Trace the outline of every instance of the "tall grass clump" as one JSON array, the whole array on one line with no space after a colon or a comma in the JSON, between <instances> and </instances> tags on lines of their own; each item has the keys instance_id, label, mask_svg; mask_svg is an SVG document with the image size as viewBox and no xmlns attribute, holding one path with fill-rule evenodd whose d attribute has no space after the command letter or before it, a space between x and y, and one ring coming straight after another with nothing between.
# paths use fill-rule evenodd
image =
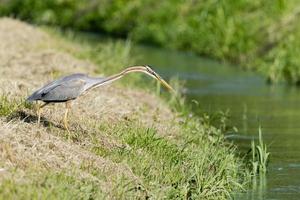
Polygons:
<instances>
[{"instance_id":1,"label":"tall grass clump","mask_svg":"<svg viewBox=\"0 0 300 200\"><path fill-rule=\"evenodd\" d=\"M267 146L264 142L262 136L261 126L260 128L259 126L258 133L258 141L257 145L253 139L251 143L252 157L252 170L254 175L257 174L264 174L267 172L267 168L269 160L270 153L268 151Z\"/></svg>"}]
</instances>

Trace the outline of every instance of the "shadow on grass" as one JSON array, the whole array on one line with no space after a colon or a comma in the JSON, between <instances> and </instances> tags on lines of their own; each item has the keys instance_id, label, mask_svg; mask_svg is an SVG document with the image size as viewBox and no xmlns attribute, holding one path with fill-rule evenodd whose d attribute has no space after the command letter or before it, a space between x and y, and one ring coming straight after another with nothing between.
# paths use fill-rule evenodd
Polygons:
<instances>
[{"instance_id":1,"label":"shadow on grass","mask_svg":"<svg viewBox=\"0 0 300 200\"><path fill-rule=\"evenodd\" d=\"M39 118L35 115L30 114L22 110L17 110L19 111L16 111L7 116L7 121L16 120L20 120L30 124L34 124L37 123L38 119ZM82 134L87 134L90 132L78 124L77 125L76 127L73 127L74 125L70 127L69 128L72 134L73 135L68 135L67 133L66 137L71 137L72 141L77 142L79 142L79 133ZM41 116L40 123L43 126L47 128L53 127L56 128L66 131L66 130L63 125L55 123L50 121L46 118Z\"/></svg>"},{"instance_id":2,"label":"shadow on grass","mask_svg":"<svg viewBox=\"0 0 300 200\"><path fill-rule=\"evenodd\" d=\"M12 113L8 116L7 117L7 121L12 121L10 120L16 119L24 121L24 122L32 124L33 123L37 123L38 119L39 118L35 115L30 114L25 112L25 111L20 110ZM54 127L58 128L63 129L65 128L60 125L55 124L47 119L48 118L42 117L41 118L40 124L44 126L45 127Z\"/></svg>"}]
</instances>

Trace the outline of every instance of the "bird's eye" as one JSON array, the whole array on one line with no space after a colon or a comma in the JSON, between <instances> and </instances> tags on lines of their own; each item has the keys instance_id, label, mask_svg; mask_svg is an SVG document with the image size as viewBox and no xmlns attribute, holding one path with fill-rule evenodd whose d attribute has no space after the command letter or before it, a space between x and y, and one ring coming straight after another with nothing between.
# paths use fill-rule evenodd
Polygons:
<instances>
[{"instance_id":1,"label":"bird's eye","mask_svg":"<svg viewBox=\"0 0 300 200\"><path fill-rule=\"evenodd\" d=\"M147 64L145 67L147 71L148 72L152 74L152 75L157 77L157 75Z\"/></svg>"},{"instance_id":2,"label":"bird's eye","mask_svg":"<svg viewBox=\"0 0 300 200\"><path fill-rule=\"evenodd\" d=\"M146 70L151 73L152 70L150 70L152 69L147 66L145 66Z\"/></svg>"}]
</instances>

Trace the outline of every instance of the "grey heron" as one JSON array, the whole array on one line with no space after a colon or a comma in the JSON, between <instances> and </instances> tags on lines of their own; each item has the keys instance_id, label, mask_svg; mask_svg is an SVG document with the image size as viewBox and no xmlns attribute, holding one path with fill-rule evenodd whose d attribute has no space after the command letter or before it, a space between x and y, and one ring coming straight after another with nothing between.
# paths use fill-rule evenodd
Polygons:
<instances>
[{"instance_id":1,"label":"grey heron","mask_svg":"<svg viewBox=\"0 0 300 200\"><path fill-rule=\"evenodd\" d=\"M110 83L121 78L125 75L132 72L141 72L146 74L159 81L167 88L172 91L175 90L154 71L150 67L146 65L147 66L135 66L129 67L125 69L119 73L108 77L91 77L85 74L74 74L62 77L49 83L37 90L31 95L26 100L30 102L37 101L41 101L45 104L38 106L37 110L38 120L38 125L40 122L42 108L51 103L66 103L66 109L63 120L64 125L65 129L69 132L68 124L67 120L68 114L71 108L70 102L74 100L81 95L86 92L90 90Z\"/></svg>"}]
</instances>

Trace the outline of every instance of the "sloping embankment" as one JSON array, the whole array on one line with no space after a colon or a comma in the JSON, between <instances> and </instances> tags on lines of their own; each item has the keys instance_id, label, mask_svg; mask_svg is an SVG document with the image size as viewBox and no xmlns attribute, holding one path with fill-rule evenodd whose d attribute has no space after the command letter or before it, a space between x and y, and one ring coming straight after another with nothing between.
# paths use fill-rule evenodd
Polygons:
<instances>
[{"instance_id":1,"label":"sloping embankment","mask_svg":"<svg viewBox=\"0 0 300 200\"><path fill-rule=\"evenodd\" d=\"M31 26L12 19L2 18L0 22L0 161L0 180L3 185L0 189L0 193L3 198L22 197L26 199L51 197L66 198L78 197L85 198L144 198L151 197L162 198L176 196L187 197L193 195L197 197L218 198L227 196L234 187L239 176L240 161L234 157L234 152L221 141L220 130L208 125L204 126L194 120L192 125L187 121L185 131L179 127L178 119L163 102L153 95L140 91L112 86L95 89L74 102L70 122L72 135L71 140L60 124L64 110L64 105L47 106L42 113L42 126L37 125L35 111L23 103L26 96L41 85L61 75L80 72L93 74L96 68L92 63L76 59L70 55L55 49L56 41L47 34ZM217 145L221 147L211 148Z\"/></svg>"}]
</instances>

